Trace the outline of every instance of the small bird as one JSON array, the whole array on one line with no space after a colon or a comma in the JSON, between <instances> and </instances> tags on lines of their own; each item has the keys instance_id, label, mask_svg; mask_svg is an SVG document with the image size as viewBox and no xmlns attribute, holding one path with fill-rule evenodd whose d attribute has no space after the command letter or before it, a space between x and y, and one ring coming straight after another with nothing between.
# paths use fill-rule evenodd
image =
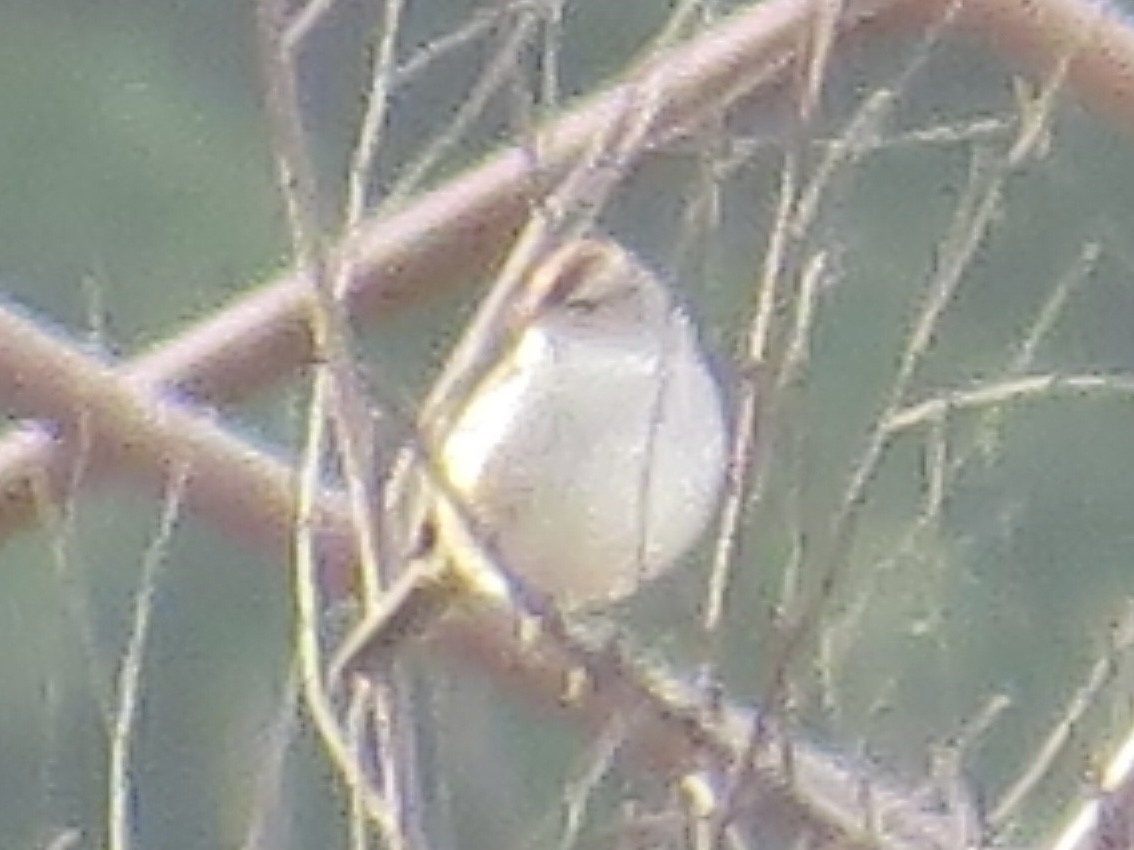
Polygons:
<instances>
[{"instance_id":1,"label":"small bird","mask_svg":"<svg viewBox=\"0 0 1134 850\"><path fill-rule=\"evenodd\" d=\"M726 430L720 390L691 320L667 286L629 252L608 239L588 238L571 241L549 255L534 271L527 294L530 314L513 346L475 389L442 446L442 467L473 516L489 533L508 567L568 610L618 600L673 565L703 531L715 508L724 477Z\"/></svg>"},{"instance_id":2,"label":"small bird","mask_svg":"<svg viewBox=\"0 0 1134 850\"><path fill-rule=\"evenodd\" d=\"M725 476L727 429L721 390L690 317L668 287L635 256L608 238L587 237L566 242L537 265L522 292L520 314L511 343L471 390L439 441L437 465L450 489L512 575L551 598L560 610L591 608L622 599L674 565L702 533L714 513ZM442 594L411 591L347 643L337 668L351 667L354 655L390 641L422 617L405 607L406 600L429 600L419 607L436 612Z\"/></svg>"}]
</instances>

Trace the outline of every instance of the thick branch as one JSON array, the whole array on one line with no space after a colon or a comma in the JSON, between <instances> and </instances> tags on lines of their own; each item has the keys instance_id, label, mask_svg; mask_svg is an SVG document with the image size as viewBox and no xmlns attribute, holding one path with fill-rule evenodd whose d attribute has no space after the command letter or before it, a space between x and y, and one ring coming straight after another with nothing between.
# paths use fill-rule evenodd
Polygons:
<instances>
[{"instance_id":1,"label":"thick branch","mask_svg":"<svg viewBox=\"0 0 1134 850\"><path fill-rule=\"evenodd\" d=\"M224 433L216 424L171 399L158 397L141 381L120 378L113 370L48 335L30 321L0 309L0 348L11 368L0 371L0 394L11 402L56 420L80 424L91 444L101 447L89 459L160 490L166 476L186 473L187 509L225 515L241 525L240 533L274 550L285 551L296 504L291 469ZM612 723L625 724L623 751L629 765L673 779L695 776L710 790L720 788L744 751L753 719L751 713L727 704L710 709L699 702L696 691L668 673L641 670L611 652L590 650L560 628L518 629L515 608L485 601L474 617L460 619L438 635L446 656L471 659L494 678L584 727L597 731ZM841 846L941 850L960 846L957 815L937 813L882 782L865 792L859 772L797 741L789 743L772 733L742 800L741 819L758 821L760 833L805 831L836 839ZM348 508L340 497L328 494L319 504L317 548L331 585L340 585L350 560Z\"/></svg>"},{"instance_id":2,"label":"thick branch","mask_svg":"<svg viewBox=\"0 0 1134 850\"><path fill-rule=\"evenodd\" d=\"M747 106L775 100L803 56L809 29L830 0L766 0L676 50L658 57L629 80L577 108L540 134L540 182L534 180L530 152L513 149L419 199L403 211L376 220L345 241L343 249L354 265L348 309L359 323L371 321L411 299L477 279L492 269L524 222L529 207L587 150L588 143L644 91L656 100L658 135L691 129L744 96ZM302 273L292 273L266 285L125 367L123 373L136 386L165 387L213 405L247 396L292 373L310 358L307 284ZM1028 3L974 0L958 6L957 19L997 49L1032 67L1049 71L1066 59L1066 86L1117 124L1134 130L1134 31L1101 5L1070 0L1045 0ZM75 444L59 437L69 429L23 433L0 442L0 539L35 519L35 476L45 477L55 495L66 485ZM939 12L942 0L883 0L874 4L848 3L842 8L836 38L865 37L921 26ZM232 517L212 507L223 503L196 499L205 516L225 524ZM0 340L0 370L11 372L14 366L4 354L12 340ZM70 404L65 417L73 421L81 406Z\"/></svg>"}]
</instances>

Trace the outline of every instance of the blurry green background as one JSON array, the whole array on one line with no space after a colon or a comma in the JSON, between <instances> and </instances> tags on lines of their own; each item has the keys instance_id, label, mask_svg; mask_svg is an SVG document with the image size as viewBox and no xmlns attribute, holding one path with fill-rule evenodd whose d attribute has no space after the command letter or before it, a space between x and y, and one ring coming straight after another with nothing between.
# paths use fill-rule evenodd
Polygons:
<instances>
[{"instance_id":1,"label":"blurry green background","mask_svg":"<svg viewBox=\"0 0 1134 850\"><path fill-rule=\"evenodd\" d=\"M288 251L258 94L251 3L226 0L7 0L0 7L0 294L69 335L125 357L155 344L286 266ZM957 446L979 445L940 516L909 554L891 557L924 498L924 440L901 439L883 465L848 558L850 578L829 614L852 625L839 645L829 704L821 700L811 656L798 663L799 711L817 740L913 778L925 774L929 744L952 740L996 693L1013 705L966 756L965 770L978 794L992 799L1019 771L1107 645L1108 627L1123 614L1134 584L1134 403L1061 397L1006 408L997 427L975 432L971 416L950 424ZM865 95L890 82L915 58L923 62L882 127L883 144L833 183L805 248L827 250L830 263L806 384L790 400L776 434L769 501L747 530L720 670L730 695L753 699L766 683L770 658L762 651L797 527L809 543L803 565L815 564L833 510L884 394L975 156L973 142L894 142L905 132L1013 114L1011 78L997 61L973 45L870 44L840 59L830 76L827 122L814 136L835 132ZM284 683L291 615L287 565L259 559L189 515L180 521L157 585L134 754L136 847L201 848L238 846L256 809ZM25 534L0 552L0 847L39 847L72 828L85 848L105 841L106 717L146 547L158 529L159 508L139 495L105 491L77 502L74 527ZM1087 243L1099 243L1102 259L1038 349L1034 372L1121 372L1134 366L1133 142L1069 105L1056 114L1050 153L1011 178L998 222L965 276L917 382L919 399L1000 375L1043 303ZM702 174L696 141L657 158L630 178L602 223L664 270L683 274L725 372L740 340L774 205L781 155L772 120L742 115L733 130L763 145L723 186L720 219L692 251L673 248L697 228L686 220ZM563 782L583 764L583 743L475 679L437 670L433 764L445 789L437 827L463 847L544 846L554 835ZM349 3L313 38L303 69L304 108L331 212L356 121L368 30L366 3ZM669 3L568 2L561 52L565 95L588 91L648 44ZM376 194L451 116L473 75L502 43L498 35L446 59L397 99ZM305 731L286 762L282 807L271 809L268 847L307 847L342 842L342 799L313 739ZM1014 840L1036 839L1130 718L1129 676L1118 675L1040 795L1019 813ZM658 658L687 662L707 552L647 592L625 612L637 640ZM418 309L374 331L365 344L411 393L418 391L458 328L465 302ZM290 456L302 423L299 387L278 387L226 414L249 440ZM428 181L437 182L510 139L509 98L503 95ZM478 3L412 0L402 45L423 45L468 20ZM642 792L611 786L605 803Z\"/></svg>"}]
</instances>

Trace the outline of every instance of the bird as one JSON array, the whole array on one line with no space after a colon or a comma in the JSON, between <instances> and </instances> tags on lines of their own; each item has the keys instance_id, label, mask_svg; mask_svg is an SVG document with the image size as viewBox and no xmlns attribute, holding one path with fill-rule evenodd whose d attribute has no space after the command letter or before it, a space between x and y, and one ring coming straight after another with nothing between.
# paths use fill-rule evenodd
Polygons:
<instances>
[{"instance_id":1,"label":"bird","mask_svg":"<svg viewBox=\"0 0 1134 850\"><path fill-rule=\"evenodd\" d=\"M446 500L454 498L511 577L550 599L561 612L589 610L619 602L676 565L706 529L715 512L726 477L728 430L722 384L702 343L697 326L677 294L639 258L610 237L590 235L567 240L536 264L522 289L509 340L457 406L447 430L438 437L434 467L445 479ZM445 608L442 599L462 583L434 570L426 591L409 588L347 642L335 669L344 670L377 645L388 647ZM444 522L430 531L430 546L445 551Z\"/></svg>"},{"instance_id":2,"label":"bird","mask_svg":"<svg viewBox=\"0 0 1134 850\"><path fill-rule=\"evenodd\" d=\"M727 430L720 386L691 317L669 286L637 257L611 239L574 239L551 253L532 273L526 300L531 305L513 344L474 389L443 443L441 463L455 491L490 537L508 568L569 611L622 599L674 565L702 532L712 516L724 481Z\"/></svg>"}]
</instances>

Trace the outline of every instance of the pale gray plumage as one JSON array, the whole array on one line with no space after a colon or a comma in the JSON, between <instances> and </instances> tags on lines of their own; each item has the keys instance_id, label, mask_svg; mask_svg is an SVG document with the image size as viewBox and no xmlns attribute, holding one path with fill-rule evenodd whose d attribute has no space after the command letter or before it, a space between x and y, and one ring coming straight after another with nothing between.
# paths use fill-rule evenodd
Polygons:
<instances>
[{"instance_id":1,"label":"pale gray plumage","mask_svg":"<svg viewBox=\"0 0 1134 850\"><path fill-rule=\"evenodd\" d=\"M715 508L724 475L727 433L719 388L689 317L665 285L631 254L609 240L591 238L569 242L543 261L524 296L530 315L514 345L482 381L457 418L442 448L443 469L510 569L567 608L612 601L632 593L644 581L670 568L702 533Z\"/></svg>"}]
</instances>

